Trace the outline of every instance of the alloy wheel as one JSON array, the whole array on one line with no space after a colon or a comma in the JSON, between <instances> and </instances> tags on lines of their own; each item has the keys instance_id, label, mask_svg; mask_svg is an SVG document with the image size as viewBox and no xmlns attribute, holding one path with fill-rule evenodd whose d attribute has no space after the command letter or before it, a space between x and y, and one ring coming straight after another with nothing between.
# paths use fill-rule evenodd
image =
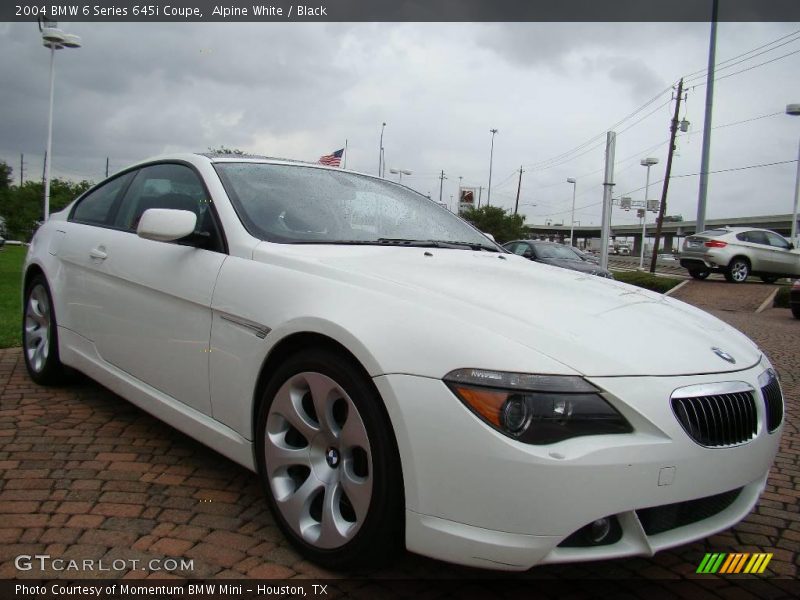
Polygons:
<instances>
[{"instance_id":1,"label":"alloy wheel","mask_svg":"<svg viewBox=\"0 0 800 600\"><path fill-rule=\"evenodd\" d=\"M52 330L51 308L46 289L39 283L33 286L28 295L25 313L24 336L24 347L31 369L38 373L42 372L46 366L49 353Z\"/></svg>"},{"instance_id":2,"label":"alloy wheel","mask_svg":"<svg viewBox=\"0 0 800 600\"><path fill-rule=\"evenodd\" d=\"M736 260L731 264L730 268L731 276L734 281L738 283L744 282L747 278L749 274L749 266L745 261L741 260Z\"/></svg>"},{"instance_id":3,"label":"alloy wheel","mask_svg":"<svg viewBox=\"0 0 800 600\"><path fill-rule=\"evenodd\" d=\"M278 390L268 411L264 449L266 475L278 510L291 529L306 542L319 549L334 549L343 546L355 536L363 524L369 509L373 488L372 455L366 428L356 405L340 385L330 377L317 372L301 372L290 377Z\"/></svg>"}]
</instances>

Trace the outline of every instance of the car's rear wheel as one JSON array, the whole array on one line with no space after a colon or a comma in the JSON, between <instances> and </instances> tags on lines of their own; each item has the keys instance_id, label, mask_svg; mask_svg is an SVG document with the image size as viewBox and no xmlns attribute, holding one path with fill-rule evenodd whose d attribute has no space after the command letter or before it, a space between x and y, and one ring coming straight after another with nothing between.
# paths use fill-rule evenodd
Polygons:
<instances>
[{"instance_id":1,"label":"car's rear wheel","mask_svg":"<svg viewBox=\"0 0 800 600\"><path fill-rule=\"evenodd\" d=\"M765 283L769 284L773 284L780 279L780 276L767 275L765 276L761 276L760 279Z\"/></svg>"},{"instance_id":2,"label":"car's rear wheel","mask_svg":"<svg viewBox=\"0 0 800 600\"><path fill-rule=\"evenodd\" d=\"M689 270L689 273L693 279L703 280L709 277L710 273L710 270L698 270Z\"/></svg>"},{"instance_id":3,"label":"car's rear wheel","mask_svg":"<svg viewBox=\"0 0 800 600\"><path fill-rule=\"evenodd\" d=\"M750 275L750 265L746 258L739 257L735 257L729 264L725 272L725 277L729 282L738 283L744 283Z\"/></svg>"},{"instance_id":4,"label":"car's rear wheel","mask_svg":"<svg viewBox=\"0 0 800 600\"><path fill-rule=\"evenodd\" d=\"M41 385L56 385L64 381L65 371L58 353L57 323L50 290L45 277L40 274L35 276L29 281L25 291L22 333L23 355L28 372L33 381Z\"/></svg>"},{"instance_id":5,"label":"car's rear wheel","mask_svg":"<svg viewBox=\"0 0 800 600\"><path fill-rule=\"evenodd\" d=\"M273 515L287 538L309 559L329 568L343 568L382 560L398 548L402 540L403 498L402 480L396 444L382 400L369 379L352 362L324 349L296 353L278 368L266 387L257 423L257 457L259 470Z\"/></svg>"}]
</instances>

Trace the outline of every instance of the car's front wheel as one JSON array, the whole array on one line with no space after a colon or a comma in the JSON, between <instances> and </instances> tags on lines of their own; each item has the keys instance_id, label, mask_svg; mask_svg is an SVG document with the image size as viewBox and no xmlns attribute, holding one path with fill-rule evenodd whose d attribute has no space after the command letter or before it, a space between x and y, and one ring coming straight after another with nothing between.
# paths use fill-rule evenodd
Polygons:
<instances>
[{"instance_id":1,"label":"car's front wheel","mask_svg":"<svg viewBox=\"0 0 800 600\"><path fill-rule=\"evenodd\" d=\"M325 350L312 350L293 355L279 367L266 386L257 423L257 457L259 470L273 515L287 538L309 559L329 568L343 568L381 560L398 548L402 540L404 498L399 459L390 423L381 399L368 377L357 367L337 353Z\"/></svg>"},{"instance_id":2,"label":"car's front wheel","mask_svg":"<svg viewBox=\"0 0 800 600\"><path fill-rule=\"evenodd\" d=\"M750 275L750 265L746 258L739 257L735 257L729 264L725 272L725 277L729 282L738 283L744 283Z\"/></svg>"},{"instance_id":3,"label":"car's front wheel","mask_svg":"<svg viewBox=\"0 0 800 600\"><path fill-rule=\"evenodd\" d=\"M55 385L63 382L65 371L59 357L56 318L49 286L44 276L40 274L34 276L28 283L25 291L22 336L24 360L29 374L33 381L41 385Z\"/></svg>"}]
</instances>

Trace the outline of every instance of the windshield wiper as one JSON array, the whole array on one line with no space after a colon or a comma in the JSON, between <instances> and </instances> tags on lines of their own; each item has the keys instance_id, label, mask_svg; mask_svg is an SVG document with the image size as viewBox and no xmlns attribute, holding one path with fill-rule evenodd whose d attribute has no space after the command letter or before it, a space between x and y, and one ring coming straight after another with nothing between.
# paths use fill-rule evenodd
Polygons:
<instances>
[{"instance_id":1,"label":"windshield wiper","mask_svg":"<svg viewBox=\"0 0 800 600\"><path fill-rule=\"evenodd\" d=\"M477 242L469 242L442 240L428 240L404 238L382 238L384 237L371 240L298 240L291 243L304 244L358 245L378 245L431 248L465 248L475 250L484 250L494 252L500 252L497 248L489 245Z\"/></svg>"},{"instance_id":2,"label":"windshield wiper","mask_svg":"<svg viewBox=\"0 0 800 600\"><path fill-rule=\"evenodd\" d=\"M446 248L469 248L473 250L484 250L492 252L500 252L496 247L478 242L455 241L443 240L435 240L439 247Z\"/></svg>"},{"instance_id":3,"label":"windshield wiper","mask_svg":"<svg viewBox=\"0 0 800 600\"><path fill-rule=\"evenodd\" d=\"M405 238L379 238L372 243L391 245L395 245L419 247L440 247L440 242L433 240L407 239Z\"/></svg>"}]
</instances>

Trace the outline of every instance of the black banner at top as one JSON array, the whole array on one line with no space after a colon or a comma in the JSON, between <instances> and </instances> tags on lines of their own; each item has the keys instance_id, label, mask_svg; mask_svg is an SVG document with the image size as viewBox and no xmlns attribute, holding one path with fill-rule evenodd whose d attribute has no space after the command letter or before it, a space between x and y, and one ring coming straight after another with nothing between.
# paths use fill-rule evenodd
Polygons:
<instances>
[{"instance_id":1,"label":"black banner at top","mask_svg":"<svg viewBox=\"0 0 800 600\"><path fill-rule=\"evenodd\" d=\"M29 21L42 17L57 21L205 22L514 22L702 22L711 20L713 0L263 0L143 0L3 0L0 4L0 21ZM719 0L718 20L729 22L785 22L800 21L800 0Z\"/></svg>"}]
</instances>

